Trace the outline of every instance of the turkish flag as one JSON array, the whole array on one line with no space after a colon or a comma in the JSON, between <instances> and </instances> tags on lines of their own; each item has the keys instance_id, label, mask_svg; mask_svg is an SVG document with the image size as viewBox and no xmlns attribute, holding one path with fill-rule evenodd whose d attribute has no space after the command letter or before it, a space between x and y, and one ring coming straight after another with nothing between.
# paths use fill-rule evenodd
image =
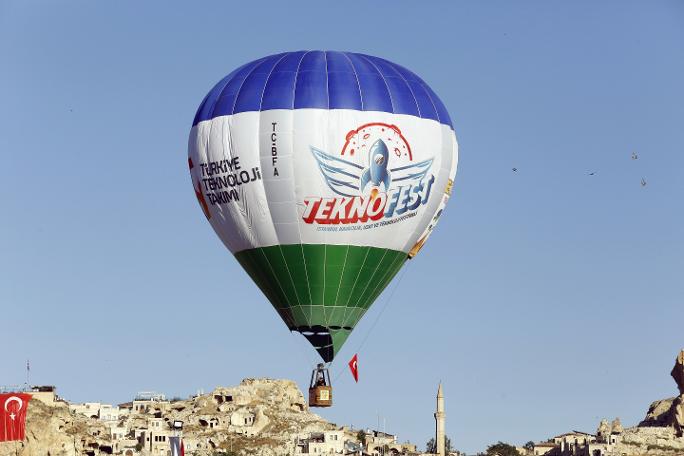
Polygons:
<instances>
[{"instance_id":1,"label":"turkish flag","mask_svg":"<svg viewBox=\"0 0 684 456\"><path fill-rule=\"evenodd\" d=\"M25 423L27 410L31 395L22 393L10 393L6 394L0 394L0 442L5 441L22 441L25 436Z\"/></svg>"},{"instance_id":2,"label":"turkish flag","mask_svg":"<svg viewBox=\"0 0 684 456\"><path fill-rule=\"evenodd\" d=\"M171 455L174 456L183 456L185 455L184 446L183 442L181 438L177 436L174 436L169 438L170 443L171 447Z\"/></svg>"},{"instance_id":3,"label":"turkish flag","mask_svg":"<svg viewBox=\"0 0 684 456\"><path fill-rule=\"evenodd\" d=\"M356 382L358 383L358 354L355 354L348 364L352 374Z\"/></svg>"}]
</instances>

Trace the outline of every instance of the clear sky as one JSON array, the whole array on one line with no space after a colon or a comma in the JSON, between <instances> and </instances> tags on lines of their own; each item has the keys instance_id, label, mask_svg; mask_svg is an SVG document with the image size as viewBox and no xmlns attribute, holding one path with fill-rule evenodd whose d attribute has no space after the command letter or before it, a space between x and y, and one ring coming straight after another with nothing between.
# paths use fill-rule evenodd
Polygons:
<instances>
[{"instance_id":1,"label":"clear sky","mask_svg":"<svg viewBox=\"0 0 684 456\"><path fill-rule=\"evenodd\" d=\"M433 434L435 394L440 379L446 391L447 431L457 448L474 453L499 440L520 444L571 430L594 431L601 418L621 417L625 426L638 423L651 401L676 394L669 373L678 350L683 347L684 235L684 3L680 1L631 1L271 2L0 1L0 324L3 343L0 384L23 383L26 358L31 360L31 383L57 385L61 395L72 401L124 402L142 389L183 396L257 376L294 379L305 388L316 354L299 334L293 336L212 231L195 200L187 169L187 138L195 111L207 91L232 69L255 58L286 50L311 49L349 50L381 56L412 69L430 84L449 109L461 147L453 198L429 243L363 319L334 364L336 406L320 414L341 425L380 426L423 447ZM344 365L359 349L360 383L355 385Z\"/></svg>"}]
</instances>

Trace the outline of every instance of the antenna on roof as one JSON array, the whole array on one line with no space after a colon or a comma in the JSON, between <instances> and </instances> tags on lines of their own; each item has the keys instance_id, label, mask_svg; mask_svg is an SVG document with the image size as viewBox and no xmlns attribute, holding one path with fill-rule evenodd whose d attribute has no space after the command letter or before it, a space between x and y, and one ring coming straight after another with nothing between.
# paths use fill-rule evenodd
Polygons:
<instances>
[{"instance_id":1,"label":"antenna on roof","mask_svg":"<svg viewBox=\"0 0 684 456\"><path fill-rule=\"evenodd\" d=\"M26 367L26 385L29 386L30 384L29 380L30 372L30 363L28 359L27 358Z\"/></svg>"}]
</instances>

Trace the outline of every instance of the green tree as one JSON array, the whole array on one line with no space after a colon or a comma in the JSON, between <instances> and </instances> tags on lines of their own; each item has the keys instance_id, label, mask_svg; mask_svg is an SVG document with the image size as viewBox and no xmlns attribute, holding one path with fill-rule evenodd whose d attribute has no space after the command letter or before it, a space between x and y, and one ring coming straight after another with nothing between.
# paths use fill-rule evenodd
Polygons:
<instances>
[{"instance_id":1,"label":"green tree","mask_svg":"<svg viewBox=\"0 0 684 456\"><path fill-rule=\"evenodd\" d=\"M436 443L435 438L431 438L426 444L426 448L425 452L429 454L435 454L436 452Z\"/></svg>"},{"instance_id":2,"label":"green tree","mask_svg":"<svg viewBox=\"0 0 684 456\"><path fill-rule=\"evenodd\" d=\"M426 444L426 453L435 454L436 454L437 450L436 442L435 438L431 438ZM445 449L446 453L448 453L452 450L451 441L449 437L445 435Z\"/></svg>"},{"instance_id":3,"label":"green tree","mask_svg":"<svg viewBox=\"0 0 684 456\"><path fill-rule=\"evenodd\" d=\"M486 456L521 456L516 447L506 443L500 441L495 444L489 446L486 451Z\"/></svg>"},{"instance_id":4,"label":"green tree","mask_svg":"<svg viewBox=\"0 0 684 456\"><path fill-rule=\"evenodd\" d=\"M528 441L528 442L524 444L523 448L524 448L530 451L533 451L535 445L533 441Z\"/></svg>"},{"instance_id":5,"label":"green tree","mask_svg":"<svg viewBox=\"0 0 684 456\"><path fill-rule=\"evenodd\" d=\"M364 446L364 450L366 446L366 435L364 431L363 430L359 430L356 437L357 437L357 440Z\"/></svg>"}]
</instances>

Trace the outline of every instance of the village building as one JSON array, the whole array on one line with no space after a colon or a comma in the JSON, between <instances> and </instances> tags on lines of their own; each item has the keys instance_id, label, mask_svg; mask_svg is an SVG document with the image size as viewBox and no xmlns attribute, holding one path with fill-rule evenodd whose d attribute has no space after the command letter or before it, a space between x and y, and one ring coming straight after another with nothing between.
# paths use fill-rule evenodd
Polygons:
<instances>
[{"instance_id":1,"label":"village building","mask_svg":"<svg viewBox=\"0 0 684 456\"><path fill-rule=\"evenodd\" d=\"M596 439L588 444L581 456L605 456L612 453L616 446L621 442L622 438L623 428L619 418L616 418L609 426L608 423L605 419L601 421L597 430Z\"/></svg>"},{"instance_id":2,"label":"village building","mask_svg":"<svg viewBox=\"0 0 684 456\"><path fill-rule=\"evenodd\" d=\"M239 428L245 428L253 426L255 421L256 415L252 412L248 410L239 410L231 414L230 419L230 425Z\"/></svg>"},{"instance_id":3,"label":"village building","mask_svg":"<svg viewBox=\"0 0 684 456\"><path fill-rule=\"evenodd\" d=\"M132 455L129 456L133 456L133 452L139 441L131 436L131 433L127 427L121 426L111 426L110 431L113 453L126 455L129 449Z\"/></svg>"},{"instance_id":4,"label":"village building","mask_svg":"<svg viewBox=\"0 0 684 456\"><path fill-rule=\"evenodd\" d=\"M28 393L31 394L32 398L40 401L49 406L55 405L55 403L62 400L56 395L56 387L51 385L46 385L44 386L33 386Z\"/></svg>"},{"instance_id":5,"label":"village building","mask_svg":"<svg viewBox=\"0 0 684 456\"><path fill-rule=\"evenodd\" d=\"M308 438L302 439L297 442L295 454L345 454L345 436L343 430L337 430L335 431L328 431L317 433L311 433Z\"/></svg>"},{"instance_id":6,"label":"village building","mask_svg":"<svg viewBox=\"0 0 684 456\"><path fill-rule=\"evenodd\" d=\"M155 411L159 411L169 405L169 401L167 401L164 394L153 392L139 392L132 402L132 410L136 413L154 413Z\"/></svg>"},{"instance_id":7,"label":"village building","mask_svg":"<svg viewBox=\"0 0 684 456\"><path fill-rule=\"evenodd\" d=\"M553 437L550 441L535 444L533 450L534 456L541 456L548 453L554 456L605 456L613 454L616 447L622 440L623 428L619 419L617 417L610 425L606 419L602 420L599 424L596 435L578 431L574 431Z\"/></svg>"},{"instance_id":8,"label":"village building","mask_svg":"<svg viewBox=\"0 0 684 456\"><path fill-rule=\"evenodd\" d=\"M0 393L4 393L19 392L31 395L32 399L37 400L49 406L54 406L60 403L67 403L56 394L56 387L51 385L34 386L30 386L27 384L22 385L0 385Z\"/></svg>"},{"instance_id":9,"label":"village building","mask_svg":"<svg viewBox=\"0 0 684 456\"><path fill-rule=\"evenodd\" d=\"M582 454L587 445L595 441L595 436L584 432L577 431L573 431L568 433L563 434L553 437L553 441L559 449L560 454L564 456L573 456Z\"/></svg>"},{"instance_id":10,"label":"village building","mask_svg":"<svg viewBox=\"0 0 684 456\"><path fill-rule=\"evenodd\" d=\"M118 421L120 416L119 409L117 406L113 406L109 404L102 404L99 411L99 420L106 422L114 422Z\"/></svg>"},{"instance_id":11,"label":"village building","mask_svg":"<svg viewBox=\"0 0 684 456\"><path fill-rule=\"evenodd\" d=\"M77 413L93 419L100 419L100 411L103 405L102 403L96 402L85 402L87 403L75 404L70 404L69 408L73 413ZM104 405L107 406L107 404ZM111 407L111 405L108 406Z\"/></svg>"},{"instance_id":12,"label":"village building","mask_svg":"<svg viewBox=\"0 0 684 456\"><path fill-rule=\"evenodd\" d=\"M68 406L71 411L85 416L89 418L100 420L106 423L113 424L118 421L121 415L120 410L118 406L113 406L110 404L104 404L97 402L85 402L87 403L75 404L69 404Z\"/></svg>"},{"instance_id":13,"label":"village building","mask_svg":"<svg viewBox=\"0 0 684 456\"><path fill-rule=\"evenodd\" d=\"M149 452L150 455L167 456L170 446L169 437L173 435L173 431L169 427L166 421L161 418L150 418L147 422L147 428L140 433L139 437L139 441L144 449Z\"/></svg>"},{"instance_id":14,"label":"village building","mask_svg":"<svg viewBox=\"0 0 684 456\"><path fill-rule=\"evenodd\" d=\"M558 447L557 443L549 442L540 442L534 444L533 451L534 456L542 456Z\"/></svg>"},{"instance_id":15,"label":"village building","mask_svg":"<svg viewBox=\"0 0 684 456\"><path fill-rule=\"evenodd\" d=\"M399 444L395 435L373 430L356 431L350 428L344 427L339 429L320 432L314 432L304 436L297 436L295 443L295 454L319 455L326 454L351 454L371 456L382 456L406 454L417 454L417 449L415 445L409 443ZM355 441L361 433L363 443Z\"/></svg>"}]
</instances>

